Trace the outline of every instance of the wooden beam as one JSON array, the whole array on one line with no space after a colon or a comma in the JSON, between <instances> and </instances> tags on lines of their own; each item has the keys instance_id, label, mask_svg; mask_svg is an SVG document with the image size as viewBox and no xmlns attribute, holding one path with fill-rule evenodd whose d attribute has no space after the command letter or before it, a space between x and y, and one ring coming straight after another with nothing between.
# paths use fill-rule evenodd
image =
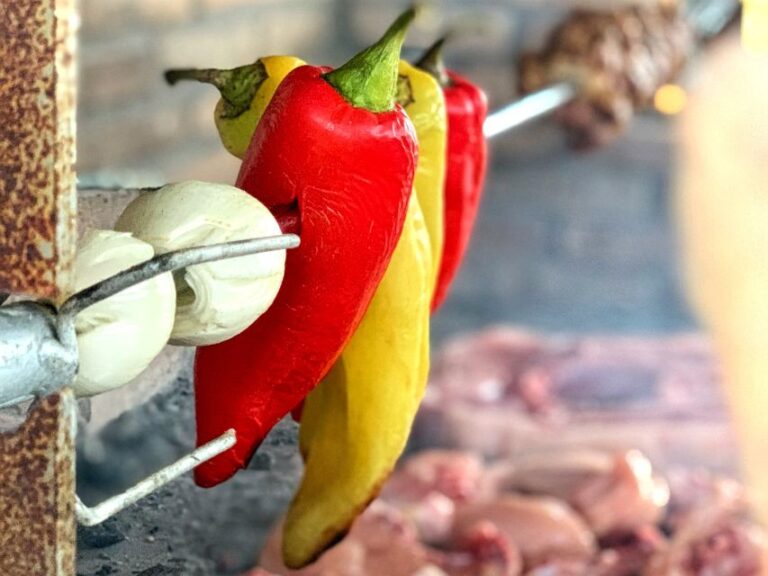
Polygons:
<instances>
[{"instance_id":1,"label":"wooden beam","mask_svg":"<svg viewBox=\"0 0 768 576\"><path fill-rule=\"evenodd\" d=\"M71 266L75 245L76 194L74 168L75 148L75 37L77 18L74 0L4 0L0 16L0 181L0 292L22 293L55 299L71 285Z\"/></svg>"}]
</instances>

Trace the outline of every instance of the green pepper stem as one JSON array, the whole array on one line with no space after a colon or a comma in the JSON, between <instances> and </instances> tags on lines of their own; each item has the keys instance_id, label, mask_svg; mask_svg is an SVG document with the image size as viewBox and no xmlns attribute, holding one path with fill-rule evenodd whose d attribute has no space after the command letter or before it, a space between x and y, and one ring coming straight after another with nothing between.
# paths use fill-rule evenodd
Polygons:
<instances>
[{"instance_id":1,"label":"green pepper stem","mask_svg":"<svg viewBox=\"0 0 768 576\"><path fill-rule=\"evenodd\" d=\"M450 86L451 82L444 62L443 53L443 49L448 36L444 36L436 41L433 45L429 47L419 61L414 65L417 67L431 74L443 88Z\"/></svg>"},{"instance_id":2,"label":"green pepper stem","mask_svg":"<svg viewBox=\"0 0 768 576\"><path fill-rule=\"evenodd\" d=\"M263 63L259 60L254 63L228 70L212 69L175 69L166 71L164 75L166 81L171 85L183 80L191 80L214 85L220 92L225 106L221 117L228 118L235 118L248 110L261 84L267 79L268 75Z\"/></svg>"},{"instance_id":3,"label":"green pepper stem","mask_svg":"<svg viewBox=\"0 0 768 576\"><path fill-rule=\"evenodd\" d=\"M354 106L366 109L373 112L384 112L394 108L396 94L400 53L408 27L414 18L417 11L412 8L400 15L378 42L356 55L344 65L324 75L325 79L349 102Z\"/></svg>"}]
</instances>

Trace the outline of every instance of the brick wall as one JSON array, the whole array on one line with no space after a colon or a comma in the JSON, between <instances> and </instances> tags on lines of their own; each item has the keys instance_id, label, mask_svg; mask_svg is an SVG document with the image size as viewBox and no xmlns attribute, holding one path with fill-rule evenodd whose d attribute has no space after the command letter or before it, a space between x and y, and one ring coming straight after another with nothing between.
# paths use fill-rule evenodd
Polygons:
<instances>
[{"instance_id":1,"label":"brick wall","mask_svg":"<svg viewBox=\"0 0 768 576\"><path fill-rule=\"evenodd\" d=\"M294 53L312 62L337 64L377 37L407 2L370 0L81 0L81 85L79 115L79 171L82 179L98 173L102 181L149 183L185 178L197 178L231 181L238 164L221 149L215 134L211 112L218 96L212 87L184 83L170 89L162 80L163 69L175 66L233 67L271 53ZM531 41L550 26L556 7L552 2L533 2L440 0L432 2L408 40L411 45L424 47L446 29L457 29L460 33L448 53L451 63L485 85L496 103L510 98L514 84L510 55L523 43Z\"/></svg>"}]
</instances>

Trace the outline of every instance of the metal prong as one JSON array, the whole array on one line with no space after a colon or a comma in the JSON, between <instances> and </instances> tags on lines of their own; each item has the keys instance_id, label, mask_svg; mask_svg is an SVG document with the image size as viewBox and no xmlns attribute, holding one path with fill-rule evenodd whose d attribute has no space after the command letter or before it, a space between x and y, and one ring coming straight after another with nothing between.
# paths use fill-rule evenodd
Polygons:
<instances>
[{"instance_id":1,"label":"metal prong","mask_svg":"<svg viewBox=\"0 0 768 576\"><path fill-rule=\"evenodd\" d=\"M130 489L103 502L93 507L88 507L76 496L76 517L79 524L86 526L93 526L99 524L175 479L193 469L200 464L224 452L236 444L236 434L234 430L228 430L225 434L202 446L183 458L163 469L153 474Z\"/></svg>"},{"instance_id":2,"label":"metal prong","mask_svg":"<svg viewBox=\"0 0 768 576\"><path fill-rule=\"evenodd\" d=\"M178 250L157 256L146 262L139 264L79 292L70 297L62 306L60 312L61 316L72 317L92 305L121 291L160 274L207 262L272 251L289 249L298 247L300 243L299 237L293 234L236 241Z\"/></svg>"},{"instance_id":3,"label":"metal prong","mask_svg":"<svg viewBox=\"0 0 768 576\"><path fill-rule=\"evenodd\" d=\"M484 133L487 138L492 138L506 131L524 124L542 116L568 103L576 97L578 90L573 84L562 82L554 84L530 94L494 112L488 116L484 124Z\"/></svg>"},{"instance_id":4,"label":"metal prong","mask_svg":"<svg viewBox=\"0 0 768 576\"><path fill-rule=\"evenodd\" d=\"M713 38L718 35L731 23L737 18L741 8L741 3L736 0L719 1L705 0L690 0L687 5L687 16L697 36L703 40L707 40Z\"/></svg>"},{"instance_id":5,"label":"metal prong","mask_svg":"<svg viewBox=\"0 0 768 576\"><path fill-rule=\"evenodd\" d=\"M32 395L25 395L5 402L0 404L0 410L11 407L16 406L23 403L27 401L34 400L36 396Z\"/></svg>"}]
</instances>

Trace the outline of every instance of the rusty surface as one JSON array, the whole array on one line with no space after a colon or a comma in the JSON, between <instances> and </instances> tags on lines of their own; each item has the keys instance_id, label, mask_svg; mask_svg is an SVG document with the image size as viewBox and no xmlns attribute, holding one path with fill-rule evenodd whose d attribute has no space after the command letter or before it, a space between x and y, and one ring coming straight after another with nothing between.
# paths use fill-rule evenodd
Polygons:
<instances>
[{"instance_id":1,"label":"rusty surface","mask_svg":"<svg viewBox=\"0 0 768 576\"><path fill-rule=\"evenodd\" d=\"M55 297L68 290L75 239L74 138L75 101L74 54L76 21L75 0L4 0L0 12L0 162L0 291Z\"/></svg>"},{"instance_id":2,"label":"rusty surface","mask_svg":"<svg viewBox=\"0 0 768 576\"><path fill-rule=\"evenodd\" d=\"M69 389L47 397L33 406L25 423L15 432L0 435L0 573L4 576L73 576L75 572L75 521L74 513L75 491L74 443L76 418L76 404Z\"/></svg>"}]
</instances>

